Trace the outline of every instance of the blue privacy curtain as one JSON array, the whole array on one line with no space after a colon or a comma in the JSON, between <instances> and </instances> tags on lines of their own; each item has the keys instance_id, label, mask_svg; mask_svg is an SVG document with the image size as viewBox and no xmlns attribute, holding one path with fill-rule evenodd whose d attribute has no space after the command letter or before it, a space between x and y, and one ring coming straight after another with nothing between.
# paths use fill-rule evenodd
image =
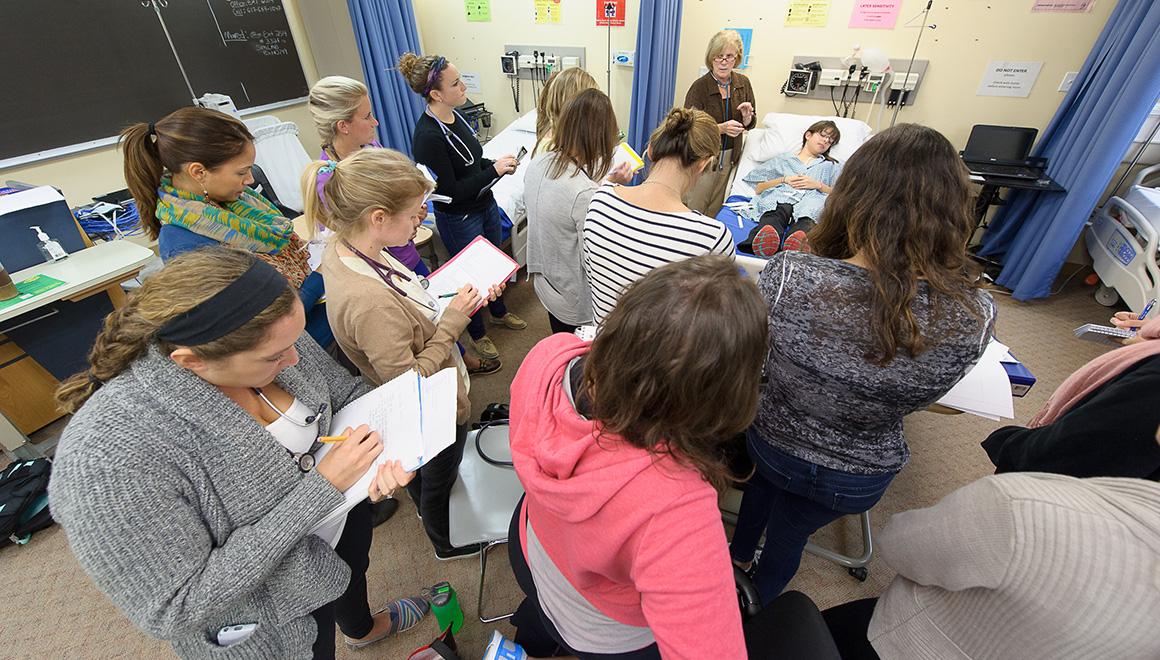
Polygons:
<instances>
[{"instance_id":1,"label":"blue privacy curtain","mask_svg":"<svg viewBox=\"0 0 1160 660\"><path fill-rule=\"evenodd\" d=\"M1014 298L1022 300L1046 297L1066 258L1158 95L1160 84L1160 4L1151 0L1121 0L1111 15L1070 90L1037 144L1035 154L1049 158L1047 173L1068 191L1064 193L1015 192L996 216L985 236L979 253L985 256L997 255L1004 266L996 282L1012 290Z\"/></svg>"},{"instance_id":2,"label":"blue privacy curtain","mask_svg":"<svg viewBox=\"0 0 1160 660\"><path fill-rule=\"evenodd\" d=\"M651 132L659 125L673 105L676 79L683 0L641 0L629 124L628 143L643 155Z\"/></svg>"},{"instance_id":3,"label":"blue privacy curtain","mask_svg":"<svg viewBox=\"0 0 1160 660\"><path fill-rule=\"evenodd\" d=\"M384 145L412 156L412 136L414 127L423 110L423 102L407 85L395 68L399 56L406 51L420 53L415 17L411 0L347 0L363 71L370 95L375 116L380 122L378 133L380 142Z\"/></svg>"}]
</instances>

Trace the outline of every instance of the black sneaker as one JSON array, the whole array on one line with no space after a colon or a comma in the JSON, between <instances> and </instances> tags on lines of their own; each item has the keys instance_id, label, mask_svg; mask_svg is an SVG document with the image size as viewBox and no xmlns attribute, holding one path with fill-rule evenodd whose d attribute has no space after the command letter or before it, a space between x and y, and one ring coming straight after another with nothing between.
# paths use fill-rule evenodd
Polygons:
<instances>
[{"instance_id":1,"label":"black sneaker","mask_svg":"<svg viewBox=\"0 0 1160 660\"><path fill-rule=\"evenodd\" d=\"M370 504L370 512L372 527L377 527L391 518L397 511L400 505L397 499L393 498L389 498Z\"/></svg>"},{"instance_id":2,"label":"black sneaker","mask_svg":"<svg viewBox=\"0 0 1160 660\"><path fill-rule=\"evenodd\" d=\"M476 543L465 546L442 549L436 548L435 551L436 558L441 561L447 561L475 556L480 553L486 545L485 543Z\"/></svg>"}]
</instances>

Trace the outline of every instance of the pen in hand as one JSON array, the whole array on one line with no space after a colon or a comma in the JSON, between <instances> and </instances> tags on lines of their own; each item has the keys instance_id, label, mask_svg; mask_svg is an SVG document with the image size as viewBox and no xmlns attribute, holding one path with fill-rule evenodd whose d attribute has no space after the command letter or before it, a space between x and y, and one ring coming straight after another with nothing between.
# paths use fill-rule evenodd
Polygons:
<instances>
[{"instance_id":1,"label":"pen in hand","mask_svg":"<svg viewBox=\"0 0 1160 660\"><path fill-rule=\"evenodd\" d=\"M459 292L452 292L448 293L442 294L438 296L439 299L443 299L452 298L459 294L457 293Z\"/></svg>"},{"instance_id":2,"label":"pen in hand","mask_svg":"<svg viewBox=\"0 0 1160 660\"><path fill-rule=\"evenodd\" d=\"M347 436L320 436L319 439L320 442L330 444L341 442L347 439Z\"/></svg>"}]
</instances>

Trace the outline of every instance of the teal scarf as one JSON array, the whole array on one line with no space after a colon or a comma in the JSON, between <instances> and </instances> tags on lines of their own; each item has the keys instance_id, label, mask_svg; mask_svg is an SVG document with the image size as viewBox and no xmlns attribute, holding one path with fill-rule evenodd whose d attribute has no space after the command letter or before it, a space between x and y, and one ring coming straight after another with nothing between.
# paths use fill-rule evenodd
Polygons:
<instances>
[{"instance_id":1,"label":"teal scarf","mask_svg":"<svg viewBox=\"0 0 1160 660\"><path fill-rule=\"evenodd\" d=\"M208 203L205 197L174 188L170 177L165 176L158 189L158 200L155 216L160 224L179 226L199 235L216 240L221 243L258 253L277 253L287 245L293 232L292 222L252 189L248 188L238 199L224 208Z\"/></svg>"}]
</instances>

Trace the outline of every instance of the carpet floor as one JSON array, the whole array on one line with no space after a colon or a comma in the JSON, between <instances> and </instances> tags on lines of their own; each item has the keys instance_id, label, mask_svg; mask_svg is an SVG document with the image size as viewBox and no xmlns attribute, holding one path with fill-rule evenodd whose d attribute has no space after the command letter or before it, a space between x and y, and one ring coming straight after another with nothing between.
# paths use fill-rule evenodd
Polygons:
<instances>
[{"instance_id":1,"label":"carpet floor","mask_svg":"<svg viewBox=\"0 0 1160 660\"><path fill-rule=\"evenodd\" d=\"M0 658L173 658L169 645L140 633L94 586L71 555L63 530L55 526L36 535L29 544L0 549ZM1039 379L1028 395L1015 401L1016 423L1025 423L1066 376L1107 348L1073 338L1072 329L1086 322L1106 322L1111 312L1093 301L1090 288L1076 282L1053 298L1024 305L999 294L998 336ZM873 528L880 528L894 512L931 505L953 490L993 471L978 443L1001 424L971 415L941 415L922 411L906 418L905 432L912 451L911 460L872 512ZM458 592L467 622L457 637L463 658L478 658L493 627L511 635L508 624L482 625L477 618L479 559L437 562L411 503L404 496L399 513L375 531L368 580L372 607L402 595L411 595L440 580L449 580ZM549 332L547 318L530 285L525 280L509 288L506 297L509 308L530 323L523 332L494 327L489 333L500 350L504 365L500 373L473 379L471 395L475 417L488 402L508 402L508 387L525 353ZM860 583L834 564L807 554L790 587L807 593L821 608L880 594L894 575L889 566L876 558L870 565L869 579ZM505 547L492 552L483 608L490 614L512 611L522 598L508 565ZM338 658L403 658L438 634L434 617L404 634L358 652L339 643ZM849 554L860 552L858 520L851 515L818 532L813 541ZM33 439L51 444L61 425L55 425Z\"/></svg>"}]
</instances>

